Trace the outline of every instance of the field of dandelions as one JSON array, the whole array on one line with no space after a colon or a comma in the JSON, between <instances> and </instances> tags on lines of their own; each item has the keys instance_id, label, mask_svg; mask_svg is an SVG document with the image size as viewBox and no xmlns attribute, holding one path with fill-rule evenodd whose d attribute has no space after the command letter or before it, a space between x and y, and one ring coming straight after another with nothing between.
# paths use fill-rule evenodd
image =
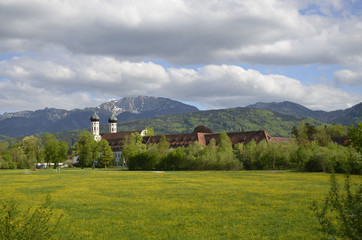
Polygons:
<instances>
[{"instance_id":1,"label":"field of dandelions","mask_svg":"<svg viewBox=\"0 0 362 240\"><path fill-rule=\"evenodd\" d=\"M21 207L36 206L43 202L48 193L52 196L55 214L64 215L60 228L61 231L73 231L82 239L317 239L321 237L317 220L310 209L312 201L322 202L329 189L329 174L319 173L302 173L287 171L249 171L147 172L120 171L116 169L62 169L60 173L51 169L47 170L30 171L28 175L24 170L0 170L0 202L13 198ZM339 175L339 181L343 183L343 177Z\"/></svg>"}]
</instances>

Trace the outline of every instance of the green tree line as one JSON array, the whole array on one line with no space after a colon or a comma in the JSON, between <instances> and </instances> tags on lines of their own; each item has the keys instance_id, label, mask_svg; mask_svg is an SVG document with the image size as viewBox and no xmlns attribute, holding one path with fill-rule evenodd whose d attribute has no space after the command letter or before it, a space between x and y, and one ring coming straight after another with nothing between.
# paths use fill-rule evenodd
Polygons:
<instances>
[{"instance_id":1,"label":"green tree line","mask_svg":"<svg viewBox=\"0 0 362 240\"><path fill-rule=\"evenodd\" d=\"M292 132L293 138L289 141L280 143L263 141L257 144L253 140L246 145L238 144L233 148L230 140L226 133L221 133L219 141L217 143L213 140L208 146L203 146L196 142L186 148L182 147L175 149L171 149L164 136L158 145L146 145L142 143L142 138L139 134L135 133L129 136L125 142L122 156L126 159L130 170L234 170L238 169L253 170L267 170L290 169L310 171L339 172L351 172L356 174L360 174L362 169L362 156L360 146L362 131L362 124L349 127L347 133L349 146L344 146L331 141L332 137L340 136L346 134L346 129L340 125L336 125L315 127L307 123L303 123L298 127L294 127Z\"/></svg>"},{"instance_id":2,"label":"green tree line","mask_svg":"<svg viewBox=\"0 0 362 240\"><path fill-rule=\"evenodd\" d=\"M63 141L58 141L54 135L48 133L41 137L31 136L24 137L20 142L10 144L9 142L5 141L0 142L0 168L6 169L7 168L14 169L18 168L23 169L31 169L35 167L37 163L54 163L54 168L58 167L58 164L67 161L68 150L69 148L67 143Z\"/></svg>"},{"instance_id":3,"label":"green tree line","mask_svg":"<svg viewBox=\"0 0 362 240\"><path fill-rule=\"evenodd\" d=\"M35 168L37 163L45 163L49 166L50 162L54 164L54 168L58 168L59 163L69 162L67 163L72 166L72 160L68 160L69 152L69 145L64 141L60 141L52 134L46 133L43 137L30 136L24 137L19 143L13 143L10 147L10 143L5 141L0 142L0 169L30 169ZM78 157L78 165L82 167L89 167L94 165L95 161L97 161L97 166L103 167L112 166L114 157L111 148L106 140L103 139L97 143L93 138L93 136L89 131L85 131L79 134L79 141L74 144L72 148L73 155Z\"/></svg>"},{"instance_id":4,"label":"green tree line","mask_svg":"<svg viewBox=\"0 0 362 240\"><path fill-rule=\"evenodd\" d=\"M292 140L280 143L276 142L261 142L257 144L252 141L246 145L240 144L233 146L225 131L221 133L217 143L213 139L207 147L195 142L191 144L186 148L182 147L171 149L164 135L158 145L146 145L142 143L142 135L135 133L130 135L124 143L122 156L126 161L130 170L235 170L239 169L252 170L267 170L288 169L331 172L333 170L337 172L349 172L360 174L362 167L361 145L362 141L362 123L346 128L340 125L329 125L316 127L308 123L303 123L292 128ZM66 160L68 145L62 141L58 141L53 134L47 134L39 138L33 136L25 137L18 143L10 147L8 142L0 142L0 168L32 168L38 162L55 163L55 168L58 163ZM114 165L114 159L112 151L107 141L103 139L97 143L90 132L85 131L79 134L78 141L72 146L72 154L78 157L78 166L83 167L110 167ZM336 144L330 140L334 137L339 137L347 134L347 146Z\"/></svg>"}]
</instances>

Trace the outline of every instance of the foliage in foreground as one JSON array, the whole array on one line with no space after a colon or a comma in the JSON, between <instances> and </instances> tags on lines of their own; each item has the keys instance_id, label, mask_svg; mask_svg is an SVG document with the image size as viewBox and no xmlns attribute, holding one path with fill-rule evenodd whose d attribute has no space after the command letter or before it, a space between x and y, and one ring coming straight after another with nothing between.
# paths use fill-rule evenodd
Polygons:
<instances>
[{"instance_id":1,"label":"foliage in foreground","mask_svg":"<svg viewBox=\"0 0 362 240\"><path fill-rule=\"evenodd\" d=\"M323 204L320 208L314 201L312 207L311 207L321 226L323 231L328 239L347 239L358 240L362 239L362 205L361 201L362 185L360 184L354 193L351 189L350 176L346 174L345 184L344 188L346 193L341 192L336 180L335 174L332 174L330 181L330 190Z\"/></svg>"},{"instance_id":2,"label":"foliage in foreground","mask_svg":"<svg viewBox=\"0 0 362 240\"><path fill-rule=\"evenodd\" d=\"M26 239L34 239L41 240L56 239L55 235L57 232L60 223L63 217L62 215L58 216L55 215L51 206L52 202L50 195L47 195L45 202L42 205L35 208L29 207L26 211L21 211L18 204L13 200L3 203L0 214L0 239L4 239L8 240L19 239L19 240Z\"/></svg>"}]
</instances>

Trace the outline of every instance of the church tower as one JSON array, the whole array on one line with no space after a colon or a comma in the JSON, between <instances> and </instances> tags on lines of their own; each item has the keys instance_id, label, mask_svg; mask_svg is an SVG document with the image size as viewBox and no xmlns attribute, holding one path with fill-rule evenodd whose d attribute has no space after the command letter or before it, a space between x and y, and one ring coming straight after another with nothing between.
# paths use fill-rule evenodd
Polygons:
<instances>
[{"instance_id":1,"label":"church tower","mask_svg":"<svg viewBox=\"0 0 362 240\"><path fill-rule=\"evenodd\" d=\"M117 131L117 119L113 113L112 116L108 119L109 125L109 133L116 133Z\"/></svg>"},{"instance_id":2,"label":"church tower","mask_svg":"<svg viewBox=\"0 0 362 240\"><path fill-rule=\"evenodd\" d=\"M97 116L96 112L91 116L90 120L91 122L91 126L92 130L91 130L95 140L98 141L102 138L101 137L99 134L99 123L100 119L98 115Z\"/></svg>"}]
</instances>

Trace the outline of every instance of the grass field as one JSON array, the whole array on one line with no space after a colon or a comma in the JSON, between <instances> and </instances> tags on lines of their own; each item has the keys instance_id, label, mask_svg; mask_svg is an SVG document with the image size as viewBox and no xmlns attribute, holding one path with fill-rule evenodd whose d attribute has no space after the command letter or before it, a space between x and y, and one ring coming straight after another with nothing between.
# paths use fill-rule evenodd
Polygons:
<instances>
[{"instance_id":1,"label":"grass field","mask_svg":"<svg viewBox=\"0 0 362 240\"><path fill-rule=\"evenodd\" d=\"M38 205L43 202L47 194L53 196L55 211L66 215L61 227L63 231L74 231L83 239L317 239L321 236L318 230L318 224L309 207L314 199L321 203L329 188L329 175L321 173L300 173L285 171L276 172L248 171L163 172L136 172L112 170L72 169L62 169L60 174L52 170L39 170L26 175L23 170L0 170L0 201L13 198L22 205ZM361 181L361 177L355 176L353 180ZM338 179L343 182L342 175Z\"/></svg>"}]
</instances>

